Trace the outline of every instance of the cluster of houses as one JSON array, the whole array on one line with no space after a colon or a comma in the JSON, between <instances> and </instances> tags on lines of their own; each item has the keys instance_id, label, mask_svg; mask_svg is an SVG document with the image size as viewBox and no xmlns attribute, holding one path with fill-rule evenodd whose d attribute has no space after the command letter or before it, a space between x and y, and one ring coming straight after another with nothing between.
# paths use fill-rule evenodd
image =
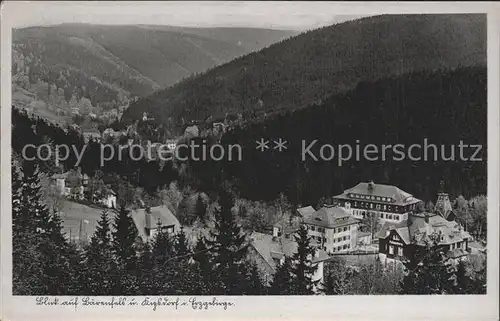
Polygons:
<instances>
[{"instance_id":1,"label":"cluster of houses","mask_svg":"<svg viewBox=\"0 0 500 321\"><path fill-rule=\"evenodd\" d=\"M90 177L86 174L82 174L80 168L68 171L63 173L58 173L51 175L52 183L55 187L58 194L64 197L75 200L82 200L87 199L92 202L108 208L116 208L116 193L109 187L99 189L94 189L90 181Z\"/></svg>"},{"instance_id":2,"label":"cluster of houses","mask_svg":"<svg viewBox=\"0 0 500 321\"><path fill-rule=\"evenodd\" d=\"M440 192L433 212L418 212L418 206L422 201L394 186L363 182L333 197L333 205L325 205L317 210L310 206L299 208L294 215L283 215L281 219L273 225L272 231L266 233L253 231L249 237L249 258L255 262L265 281L270 282L274 273L287 257L292 257L298 246L294 236L302 225L307 229L311 244L315 250L310 260L317 268L312 278L322 284L324 263L339 255L369 255L379 258L382 263L397 262L414 257L420 251L424 251L429 246L440 246L450 260L460 260L466 258L470 250L468 243L473 239L455 219L449 196ZM151 241L159 230L164 230L173 235L179 232L182 228L177 218L167 206L148 207L143 206L131 212L131 216L138 231L139 237L144 241ZM63 194L80 199L88 188L88 176L74 171L52 176ZM376 233L360 231L364 218L376 216L380 223ZM116 196L111 190L102 203L111 208L116 206Z\"/></svg>"},{"instance_id":3,"label":"cluster of houses","mask_svg":"<svg viewBox=\"0 0 500 321\"><path fill-rule=\"evenodd\" d=\"M351 254L360 255L377 255L383 263L397 262L414 257L420 251L424 251L429 246L438 246L445 250L447 257L453 260L465 259L469 251L468 242L472 241L470 234L456 222L449 197L446 193L439 193L433 212L418 213L418 206L422 201L395 186L363 182L333 197L333 205L326 205L317 210L310 206L299 208L294 219L281 220L274 225L272 233L253 232L250 238L251 244L251 257L256 262L264 276L269 280L286 256L292 256L297 246L293 236L300 226L304 225L307 229L311 245L315 247L315 253L311 260L317 268L312 279L323 281L323 264L334 256ZM376 216L382 225L372 237L372 233L359 231L363 218Z\"/></svg>"}]
</instances>

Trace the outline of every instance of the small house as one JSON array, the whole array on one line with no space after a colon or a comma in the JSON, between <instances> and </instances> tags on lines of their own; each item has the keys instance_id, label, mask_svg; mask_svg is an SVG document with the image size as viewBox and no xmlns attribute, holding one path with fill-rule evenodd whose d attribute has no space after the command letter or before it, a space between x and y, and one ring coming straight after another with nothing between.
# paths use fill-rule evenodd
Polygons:
<instances>
[{"instance_id":1,"label":"small house","mask_svg":"<svg viewBox=\"0 0 500 321\"><path fill-rule=\"evenodd\" d=\"M160 229L169 233L170 234L174 234L180 231L181 226L176 216L165 206L159 206L155 207L148 207L135 210L131 214L139 235L143 241L148 241L152 239Z\"/></svg>"}]
</instances>

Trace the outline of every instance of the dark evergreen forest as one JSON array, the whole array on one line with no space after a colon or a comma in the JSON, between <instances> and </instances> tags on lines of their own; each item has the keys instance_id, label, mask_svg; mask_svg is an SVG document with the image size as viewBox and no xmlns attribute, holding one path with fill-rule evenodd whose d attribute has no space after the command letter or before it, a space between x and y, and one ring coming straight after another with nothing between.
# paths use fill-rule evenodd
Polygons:
<instances>
[{"instance_id":1,"label":"dark evergreen forest","mask_svg":"<svg viewBox=\"0 0 500 321\"><path fill-rule=\"evenodd\" d=\"M302 110L284 113L262 123L256 123L230 131L222 138L225 144L242 144L244 162L226 162L223 166L225 175L231 178L243 196L252 199L273 199L282 191L293 203L306 205L315 204L320 197L335 195L363 180L395 185L422 199L434 199L442 180L446 190L453 195L469 196L486 193L487 179L486 167L487 121L486 68L474 67L434 73L420 72L373 82L362 82L353 90ZM446 146L445 157L450 157L450 145L456 145L455 161L434 160L433 151L429 152L428 161L392 160L398 156L388 151L386 161L350 160L339 166L337 156L330 161L316 161L309 157L303 162L301 158L301 141L305 140L307 145L315 139L319 140L311 150L318 156L321 144L350 144L354 150L358 139L361 149L368 144L376 144L380 152L382 144L422 144L425 138L431 143L437 145L439 154L441 144ZM466 144L483 144L482 152L477 157L483 158L481 162L461 161L458 148L461 139ZM272 149L273 141L279 138L288 141L288 149L281 152ZM271 139L270 149L264 152L255 149L256 142L262 138ZM474 148L463 153L467 157L473 156Z\"/></svg>"}]
</instances>

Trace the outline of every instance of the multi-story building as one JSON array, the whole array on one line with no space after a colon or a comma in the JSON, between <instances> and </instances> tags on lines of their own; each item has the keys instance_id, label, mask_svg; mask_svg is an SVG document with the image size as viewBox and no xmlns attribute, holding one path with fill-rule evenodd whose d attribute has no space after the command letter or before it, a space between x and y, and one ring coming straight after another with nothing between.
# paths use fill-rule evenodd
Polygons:
<instances>
[{"instance_id":1,"label":"multi-story building","mask_svg":"<svg viewBox=\"0 0 500 321\"><path fill-rule=\"evenodd\" d=\"M343 208L336 206L326 206L303 217L302 222L308 229L308 233L311 238L311 244L315 245L329 253L352 250L357 245L357 233L359 224L359 220L355 218Z\"/></svg>"},{"instance_id":2,"label":"multi-story building","mask_svg":"<svg viewBox=\"0 0 500 321\"><path fill-rule=\"evenodd\" d=\"M462 227L462 226L454 221L449 221L440 215L432 213L420 213L418 214L410 214L408 220L396 224L388 222L386 222L378 233L379 243L379 254L382 261L411 259L423 253L427 246L439 246L444 250L448 258L453 259L460 259L467 255L468 243L471 237Z\"/></svg>"},{"instance_id":3,"label":"multi-story building","mask_svg":"<svg viewBox=\"0 0 500 321\"><path fill-rule=\"evenodd\" d=\"M367 183L365 182L360 183L341 194L333 197L334 203L338 205L357 218L363 219L368 215L377 215L380 219L393 222L400 222L408 219L408 214L417 210L417 205L422 201L416 198L412 195L394 186L381 184L376 184L372 181Z\"/></svg>"}]
</instances>

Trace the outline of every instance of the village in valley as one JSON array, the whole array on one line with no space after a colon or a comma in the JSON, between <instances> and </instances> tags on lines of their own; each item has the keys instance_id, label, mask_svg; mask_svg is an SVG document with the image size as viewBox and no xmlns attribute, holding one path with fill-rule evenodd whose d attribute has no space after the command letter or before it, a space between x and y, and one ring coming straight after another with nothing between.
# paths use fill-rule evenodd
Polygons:
<instances>
[{"instance_id":1,"label":"village in valley","mask_svg":"<svg viewBox=\"0 0 500 321\"><path fill-rule=\"evenodd\" d=\"M355 270L379 262L386 268L403 270L403 263L425 252L430 244L443 250L446 260L455 266L462 261L484 262L486 243L480 238L474 238L457 219L457 203L453 206L447 193L443 190L436 195L435 204L421 200L395 186L370 181L360 183L331 198L321 207L306 206L286 211L276 209L276 222L258 231L246 231L249 248L248 257L258 268L263 278L269 283L286 258L291 259L297 251L296 234L301 227L306 229L310 244L314 250L311 254L311 262L315 269L311 279L319 284L315 289L319 294L324 283L325 265L339 258L350 268ZM208 230L198 225L181 225L171 203L150 207L140 197L131 208L130 214L141 242L152 242L159 231L165 231L174 238L180 231L187 233L189 245L195 246L200 237L209 236ZM51 183L60 196L71 202L86 204L103 210L118 211L117 195L109 185L97 184L78 169L51 176ZM63 223L63 229L71 241L81 245L89 243L100 216L95 211L93 216L82 214L78 227L71 223L71 219ZM78 218L78 213L62 213L63 221L66 215ZM91 227L82 232L82 223ZM175 150L175 139L169 142ZM474 204L468 204L464 205L473 208Z\"/></svg>"},{"instance_id":2,"label":"village in valley","mask_svg":"<svg viewBox=\"0 0 500 321\"><path fill-rule=\"evenodd\" d=\"M220 29L126 26L65 25L16 29L13 42L12 167L13 294L20 295L354 295L391 294L486 294L487 229L486 154L477 163L437 158L419 162L411 159L351 160L340 166L333 157L328 160L300 159L300 142L318 140L354 146L360 142L376 145L420 142L423 137L443 146L455 146L459 141L486 146L486 84L485 17L473 15L383 15L350 20L312 30ZM202 159L184 147L192 143L205 148L242 145L243 159ZM463 55L443 55L457 50L456 43L463 44ZM265 139L269 144L258 150L255 144ZM278 141L288 143L286 149L272 145ZM164 160L159 153L166 151L173 157ZM67 147L64 160L56 152ZM44 145L48 155L38 153ZM449 41L449 32L458 35Z\"/></svg>"}]
</instances>

